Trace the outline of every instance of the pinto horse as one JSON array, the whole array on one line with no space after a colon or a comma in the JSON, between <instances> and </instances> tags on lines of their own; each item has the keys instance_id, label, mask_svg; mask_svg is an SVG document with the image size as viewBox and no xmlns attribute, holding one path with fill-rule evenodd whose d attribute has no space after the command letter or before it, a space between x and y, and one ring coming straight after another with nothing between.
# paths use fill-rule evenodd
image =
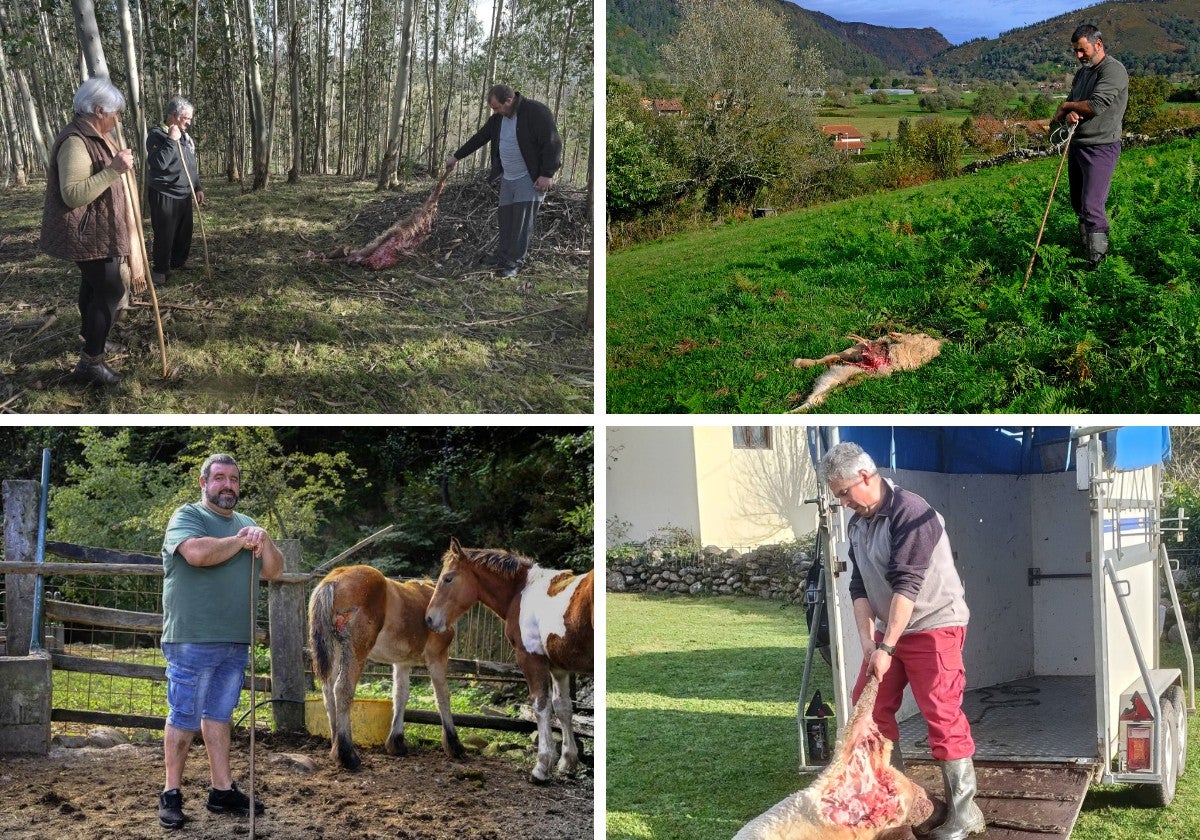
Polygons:
<instances>
[{"instance_id":1,"label":"pinto horse","mask_svg":"<svg viewBox=\"0 0 1200 840\"><path fill-rule=\"evenodd\" d=\"M538 726L538 756L532 779L539 783L549 780L554 759L554 743L551 725L551 711L557 716L563 735L563 751L556 770L569 775L578 766L578 750L572 730L572 704L569 694L569 674L593 672L593 575L543 569L524 557L495 549L465 549L452 537L433 596L426 613L426 624L434 632L445 632L474 604L480 601L505 621L505 636L515 648L517 661L527 681Z\"/></svg>"},{"instance_id":2,"label":"pinto horse","mask_svg":"<svg viewBox=\"0 0 1200 840\"><path fill-rule=\"evenodd\" d=\"M446 674L454 628L431 633L423 618L435 588L428 582L390 580L374 567L358 565L334 569L320 582L311 596L309 610L310 632L315 674L320 679L331 732L331 757L352 772L362 764L351 737L350 708L366 659L393 665L393 717L385 748L390 755L405 755L407 750L404 738L404 712L409 697L411 668L415 665L427 666L442 724L442 745L447 754L455 758L466 757L451 715Z\"/></svg>"}]
</instances>

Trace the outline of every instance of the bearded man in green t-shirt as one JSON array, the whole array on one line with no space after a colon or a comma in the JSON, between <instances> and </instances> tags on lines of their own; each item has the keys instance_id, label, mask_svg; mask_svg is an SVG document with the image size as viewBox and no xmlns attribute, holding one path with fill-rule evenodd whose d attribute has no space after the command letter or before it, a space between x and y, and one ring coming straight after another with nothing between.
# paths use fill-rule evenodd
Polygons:
<instances>
[{"instance_id":1,"label":"bearded man in green t-shirt","mask_svg":"<svg viewBox=\"0 0 1200 840\"><path fill-rule=\"evenodd\" d=\"M168 523L162 550L164 572L162 648L166 659L168 714L164 736L165 784L157 812L162 827L179 828L189 819L183 814L181 786L185 761L196 731L201 731L209 762L211 785L206 806L213 813L249 814L250 800L232 781L229 758L231 721L242 687L252 639L251 600L253 575L270 581L281 577L284 559L274 541L249 517L233 511L240 497L240 469L232 456L216 453L205 460L200 474L201 500L178 507ZM263 812L262 802L254 801L255 814Z\"/></svg>"}]
</instances>

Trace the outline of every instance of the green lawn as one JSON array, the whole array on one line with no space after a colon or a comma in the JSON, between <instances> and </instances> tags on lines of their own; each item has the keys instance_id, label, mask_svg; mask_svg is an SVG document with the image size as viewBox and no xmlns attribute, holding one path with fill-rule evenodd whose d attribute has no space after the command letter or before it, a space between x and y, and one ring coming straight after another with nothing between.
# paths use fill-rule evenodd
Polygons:
<instances>
[{"instance_id":1,"label":"green lawn","mask_svg":"<svg viewBox=\"0 0 1200 840\"><path fill-rule=\"evenodd\" d=\"M748 598L672 598L610 593L607 601L607 837L611 840L727 840L747 821L811 780L798 774L796 704L807 641L803 616L798 608ZM1200 836L1200 716L1189 722L1189 762L1172 807L1164 810L1137 806L1132 788L1121 786L1092 788L1072 837L1076 840L1186 840ZM832 675L818 656L815 685L828 698ZM1164 664L1182 665L1182 647L1164 646Z\"/></svg>"},{"instance_id":2,"label":"green lawn","mask_svg":"<svg viewBox=\"0 0 1200 840\"><path fill-rule=\"evenodd\" d=\"M835 394L821 410L836 413L958 413L1189 412L1200 410L1200 289L1200 140L1180 140L1165 145L1125 150L1108 205L1113 218L1112 255L1097 271L1086 271L1063 176L1028 289L1020 290L1058 163L1056 158L999 167L968 176L677 236L611 253L607 260L607 400L612 413L780 413L800 403L820 372L792 368L792 358L822 356L849 346L845 336L922 331L948 340L939 358L922 369L868 382Z\"/></svg>"}]
</instances>

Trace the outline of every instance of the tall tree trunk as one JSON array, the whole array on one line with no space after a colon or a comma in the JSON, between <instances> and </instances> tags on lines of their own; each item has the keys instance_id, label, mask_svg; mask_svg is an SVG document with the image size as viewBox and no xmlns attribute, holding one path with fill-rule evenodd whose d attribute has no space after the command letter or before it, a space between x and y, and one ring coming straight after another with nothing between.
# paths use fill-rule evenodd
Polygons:
<instances>
[{"instance_id":1,"label":"tall tree trunk","mask_svg":"<svg viewBox=\"0 0 1200 840\"><path fill-rule=\"evenodd\" d=\"M554 101L553 112L556 123L561 122L561 107L566 76L568 56L569 56L575 18L575 8L570 8L562 42L561 57L557 89Z\"/></svg>"},{"instance_id":2,"label":"tall tree trunk","mask_svg":"<svg viewBox=\"0 0 1200 840\"><path fill-rule=\"evenodd\" d=\"M326 174L328 164L328 101L327 84L329 32L327 0L318 0L318 24L316 34L317 66L317 77L315 95L315 125L316 129L314 161L313 174Z\"/></svg>"},{"instance_id":3,"label":"tall tree trunk","mask_svg":"<svg viewBox=\"0 0 1200 840\"><path fill-rule=\"evenodd\" d=\"M199 48L199 0L192 0L192 55L190 79L189 95L196 96L198 88L198 71L197 64ZM127 2L127 0L122 0L122 2Z\"/></svg>"},{"instance_id":4,"label":"tall tree trunk","mask_svg":"<svg viewBox=\"0 0 1200 840\"><path fill-rule=\"evenodd\" d=\"M297 13L295 0L289 0L291 32L289 44L289 65L291 104L292 151L292 165L288 175L288 183L299 183L302 165L302 138L301 125L302 111L300 78L301 68L300 55L301 49L301 26Z\"/></svg>"},{"instance_id":5,"label":"tall tree trunk","mask_svg":"<svg viewBox=\"0 0 1200 840\"><path fill-rule=\"evenodd\" d=\"M491 32L489 40L486 64L476 123L482 124L486 112L488 95L491 86L495 84L496 61L498 44L500 36L503 5L503 0L494 0Z\"/></svg>"},{"instance_id":6,"label":"tall tree trunk","mask_svg":"<svg viewBox=\"0 0 1200 840\"><path fill-rule=\"evenodd\" d=\"M585 329L593 324L594 317L594 302L595 280L594 266L595 260L595 246L589 249L589 271L587 304L584 323ZM594 181L593 174L594 142L595 122L593 117L589 134L588 174L587 179L587 204L589 216L593 212L594 204Z\"/></svg>"},{"instance_id":7,"label":"tall tree trunk","mask_svg":"<svg viewBox=\"0 0 1200 840\"><path fill-rule=\"evenodd\" d=\"M253 0L243 0L243 9L245 16L247 57L248 67L248 86L247 95L249 100L251 125L252 190L266 189L269 182L269 141L260 70Z\"/></svg>"},{"instance_id":8,"label":"tall tree trunk","mask_svg":"<svg viewBox=\"0 0 1200 840\"><path fill-rule=\"evenodd\" d=\"M17 186L27 186L28 178L24 152L13 106L13 95L9 87L8 64L2 39L0 39L0 99L2 99L4 124L7 128L6 136L9 152L10 165L9 170Z\"/></svg>"},{"instance_id":9,"label":"tall tree trunk","mask_svg":"<svg viewBox=\"0 0 1200 840\"><path fill-rule=\"evenodd\" d=\"M24 71L16 59L20 57L29 58L23 56L14 56L12 74L17 86L17 92L24 110L31 140L32 150L44 170L49 167L49 152L44 137L37 104L31 91ZM17 35L12 29L4 7L0 5L0 39L12 38Z\"/></svg>"},{"instance_id":10,"label":"tall tree trunk","mask_svg":"<svg viewBox=\"0 0 1200 840\"><path fill-rule=\"evenodd\" d=\"M400 144L400 132L401 118L408 105L410 55L412 51L412 34L415 18L414 12L415 0L403 0L401 19L400 45L397 61L396 77L392 100L392 107L388 127L385 151L380 165L377 183L377 190L387 189L398 184L397 169L397 161Z\"/></svg>"},{"instance_id":11,"label":"tall tree trunk","mask_svg":"<svg viewBox=\"0 0 1200 840\"><path fill-rule=\"evenodd\" d=\"M158 53L155 44L153 27L147 3L143 1L138 4L140 25L139 33L144 43L140 44L141 48L141 55L149 57L144 68L149 78L150 97L155 103L153 111L157 115L165 108L166 100L162 79L159 68L160 62L157 57Z\"/></svg>"},{"instance_id":12,"label":"tall tree trunk","mask_svg":"<svg viewBox=\"0 0 1200 840\"><path fill-rule=\"evenodd\" d=\"M232 51L233 31L229 16L228 8L222 7L225 36L222 45L225 62L224 74L226 89L226 98L228 106L228 117L226 175L230 183L240 182L242 178L241 158L238 141L241 123L238 107L240 99L236 94L234 80L234 63Z\"/></svg>"},{"instance_id":13,"label":"tall tree trunk","mask_svg":"<svg viewBox=\"0 0 1200 840\"><path fill-rule=\"evenodd\" d=\"M109 77L109 71L107 66L96 20L93 0L72 0L72 6L76 27L76 34L87 70L87 77L100 76Z\"/></svg>"},{"instance_id":14,"label":"tall tree trunk","mask_svg":"<svg viewBox=\"0 0 1200 840\"><path fill-rule=\"evenodd\" d=\"M440 104L438 96L439 86L438 72L439 68L441 24L440 20L441 0L431 0L433 15L432 31L433 35L432 51L427 57L429 68L429 107L430 129L429 172L437 171L438 163L437 159L439 144L439 138L442 132L439 109Z\"/></svg>"},{"instance_id":15,"label":"tall tree trunk","mask_svg":"<svg viewBox=\"0 0 1200 840\"><path fill-rule=\"evenodd\" d=\"M143 169L146 138L146 120L141 98L140 81L129 6L129 0L118 0L122 46L124 51L129 81L127 101L133 113L134 123L136 127L133 150L137 160L139 170Z\"/></svg>"},{"instance_id":16,"label":"tall tree trunk","mask_svg":"<svg viewBox=\"0 0 1200 840\"><path fill-rule=\"evenodd\" d=\"M336 173L341 176L345 171L345 154L348 143L348 128L346 118L346 86L347 10L350 0L342 0L341 33L339 52L339 140Z\"/></svg>"},{"instance_id":17,"label":"tall tree trunk","mask_svg":"<svg viewBox=\"0 0 1200 840\"><path fill-rule=\"evenodd\" d=\"M276 135L275 124L278 106L279 52L279 35L278 0L272 0L271 6L272 58L272 76L270 96L270 111L267 123L267 163L268 169L273 156L273 148Z\"/></svg>"}]
</instances>

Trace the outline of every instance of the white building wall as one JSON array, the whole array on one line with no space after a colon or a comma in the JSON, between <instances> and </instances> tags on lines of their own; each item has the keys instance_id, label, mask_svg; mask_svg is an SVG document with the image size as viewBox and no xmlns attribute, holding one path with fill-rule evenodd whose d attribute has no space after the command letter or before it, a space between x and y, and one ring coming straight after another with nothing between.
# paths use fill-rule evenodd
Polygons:
<instances>
[{"instance_id":1,"label":"white building wall","mask_svg":"<svg viewBox=\"0 0 1200 840\"><path fill-rule=\"evenodd\" d=\"M607 432L607 518L622 523L617 529L609 528L609 540L643 541L660 528L673 525L699 536L701 527L697 495L695 453L692 427L608 427Z\"/></svg>"}]
</instances>

